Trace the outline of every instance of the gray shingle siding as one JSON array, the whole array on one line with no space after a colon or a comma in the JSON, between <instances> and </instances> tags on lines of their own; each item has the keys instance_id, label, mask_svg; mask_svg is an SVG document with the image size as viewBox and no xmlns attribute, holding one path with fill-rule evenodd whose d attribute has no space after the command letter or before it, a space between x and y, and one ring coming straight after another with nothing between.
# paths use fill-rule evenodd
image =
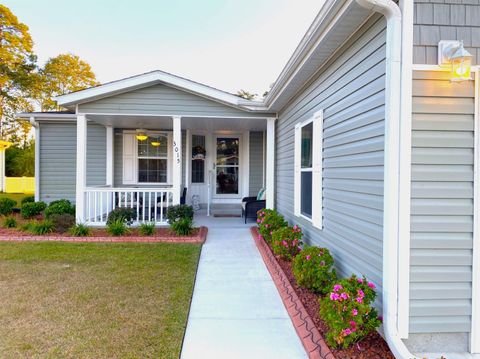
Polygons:
<instances>
[{"instance_id":1,"label":"gray shingle siding","mask_svg":"<svg viewBox=\"0 0 480 359\"><path fill-rule=\"evenodd\" d=\"M378 285L381 293L382 273L383 206L384 119L385 57L385 34L386 22L382 17L374 16L366 22L321 71L279 114L276 131L276 208L293 223L297 223L303 228L307 244L327 247L333 252L340 275L347 276L353 273L364 274ZM294 216L294 124L307 120L319 109L324 109L323 156L323 230L316 229L309 222Z\"/></svg>"},{"instance_id":2,"label":"gray shingle siding","mask_svg":"<svg viewBox=\"0 0 480 359\"><path fill-rule=\"evenodd\" d=\"M234 116L259 117L259 114L246 111L208 99L164 85L159 84L131 91L79 105L79 112L102 113L145 114L170 115L195 116Z\"/></svg>"},{"instance_id":3,"label":"gray shingle siding","mask_svg":"<svg viewBox=\"0 0 480 359\"><path fill-rule=\"evenodd\" d=\"M47 202L64 198L75 202L76 172L76 122L42 122L40 125L40 199ZM105 127L90 123L89 122L87 136L87 185L100 185L105 184L105 170L106 158L105 135Z\"/></svg>"},{"instance_id":4,"label":"gray shingle siding","mask_svg":"<svg viewBox=\"0 0 480 359\"><path fill-rule=\"evenodd\" d=\"M480 63L480 0L415 0L414 11L414 39L413 62L417 64L437 64L437 45L440 40L463 40L465 47L473 56L473 64Z\"/></svg>"},{"instance_id":5,"label":"gray shingle siding","mask_svg":"<svg viewBox=\"0 0 480 359\"><path fill-rule=\"evenodd\" d=\"M472 81L459 83L452 86L449 80L449 73L414 72L413 83L412 154L411 231L411 277L410 300L410 333L465 333L470 331L471 317L472 244L473 232L473 179L474 139L474 85Z\"/></svg>"},{"instance_id":6,"label":"gray shingle siding","mask_svg":"<svg viewBox=\"0 0 480 359\"><path fill-rule=\"evenodd\" d=\"M250 166L249 173L249 192L250 196L256 196L261 188L263 187L263 163L264 157L263 132L250 132L250 142L249 165Z\"/></svg>"}]
</instances>

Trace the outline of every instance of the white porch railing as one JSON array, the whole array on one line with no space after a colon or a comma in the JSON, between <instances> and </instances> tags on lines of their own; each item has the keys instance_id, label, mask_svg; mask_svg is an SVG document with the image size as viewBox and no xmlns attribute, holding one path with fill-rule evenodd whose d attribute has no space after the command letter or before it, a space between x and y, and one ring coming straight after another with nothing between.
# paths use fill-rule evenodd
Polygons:
<instances>
[{"instance_id":1,"label":"white porch railing","mask_svg":"<svg viewBox=\"0 0 480 359\"><path fill-rule=\"evenodd\" d=\"M166 212L173 202L173 190L170 188L122 188L100 187L90 187L85 189L85 223L89 225L106 225L108 214L115 208L121 207L134 209L136 216L134 220L134 225L147 222L153 222L158 225L167 225Z\"/></svg>"}]
</instances>

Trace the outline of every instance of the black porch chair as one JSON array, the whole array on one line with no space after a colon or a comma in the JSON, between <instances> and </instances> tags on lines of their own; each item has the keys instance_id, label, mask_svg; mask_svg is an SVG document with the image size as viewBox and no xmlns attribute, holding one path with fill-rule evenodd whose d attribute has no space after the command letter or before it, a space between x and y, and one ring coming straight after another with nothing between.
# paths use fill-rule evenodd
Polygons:
<instances>
[{"instance_id":1,"label":"black porch chair","mask_svg":"<svg viewBox=\"0 0 480 359\"><path fill-rule=\"evenodd\" d=\"M246 224L247 222L247 218L252 218L256 220L257 218L257 212L262 209L266 209L266 201L264 200L257 200L256 196L252 197L246 197L242 199L242 218L243 216Z\"/></svg>"}]
</instances>

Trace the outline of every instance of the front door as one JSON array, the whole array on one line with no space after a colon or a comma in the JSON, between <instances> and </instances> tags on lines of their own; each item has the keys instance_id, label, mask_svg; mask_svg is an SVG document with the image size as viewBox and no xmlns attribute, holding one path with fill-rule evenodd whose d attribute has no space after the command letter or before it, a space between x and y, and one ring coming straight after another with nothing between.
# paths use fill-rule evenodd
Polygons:
<instances>
[{"instance_id":1,"label":"front door","mask_svg":"<svg viewBox=\"0 0 480 359\"><path fill-rule=\"evenodd\" d=\"M218 198L240 198L240 180L241 176L240 169L241 137L237 135L217 135L214 142L215 146L214 172L216 185L215 188L215 196Z\"/></svg>"}]
</instances>

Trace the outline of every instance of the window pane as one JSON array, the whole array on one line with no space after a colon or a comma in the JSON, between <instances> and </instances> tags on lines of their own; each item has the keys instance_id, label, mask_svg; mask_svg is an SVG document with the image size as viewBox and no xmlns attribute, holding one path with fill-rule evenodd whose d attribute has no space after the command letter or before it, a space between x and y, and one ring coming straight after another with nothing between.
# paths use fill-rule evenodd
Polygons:
<instances>
[{"instance_id":1,"label":"window pane","mask_svg":"<svg viewBox=\"0 0 480 359\"><path fill-rule=\"evenodd\" d=\"M217 167L217 194L238 194L238 167Z\"/></svg>"},{"instance_id":2,"label":"window pane","mask_svg":"<svg viewBox=\"0 0 480 359\"><path fill-rule=\"evenodd\" d=\"M312 218L312 172L302 172L301 175L301 213L305 216Z\"/></svg>"},{"instance_id":3,"label":"window pane","mask_svg":"<svg viewBox=\"0 0 480 359\"><path fill-rule=\"evenodd\" d=\"M206 152L205 147L205 136L197 135L192 135L192 161L191 165L192 171L192 183L204 183L205 161Z\"/></svg>"},{"instance_id":4,"label":"window pane","mask_svg":"<svg viewBox=\"0 0 480 359\"><path fill-rule=\"evenodd\" d=\"M226 165L239 165L239 138L217 138L217 166Z\"/></svg>"},{"instance_id":5,"label":"window pane","mask_svg":"<svg viewBox=\"0 0 480 359\"><path fill-rule=\"evenodd\" d=\"M150 135L147 140L143 141L138 141L138 157L167 157L168 147L167 140L167 136L155 135ZM158 143L161 145L156 146Z\"/></svg>"},{"instance_id":6,"label":"window pane","mask_svg":"<svg viewBox=\"0 0 480 359\"><path fill-rule=\"evenodd\" d=\"M313 128L313 123L310 123L301 128L301 168L312 168L312 150Z\"/></svg>"},{"instance_id":7,"label":"window pane","mask_svg":"<svg viewBox=\"0 0 480 359\"><path fill-rule=\"evenodd\" d=\"M167 182L167 159L139 159L139 182L152 183L163 183Z\"/></svg>"}]
</instances>

